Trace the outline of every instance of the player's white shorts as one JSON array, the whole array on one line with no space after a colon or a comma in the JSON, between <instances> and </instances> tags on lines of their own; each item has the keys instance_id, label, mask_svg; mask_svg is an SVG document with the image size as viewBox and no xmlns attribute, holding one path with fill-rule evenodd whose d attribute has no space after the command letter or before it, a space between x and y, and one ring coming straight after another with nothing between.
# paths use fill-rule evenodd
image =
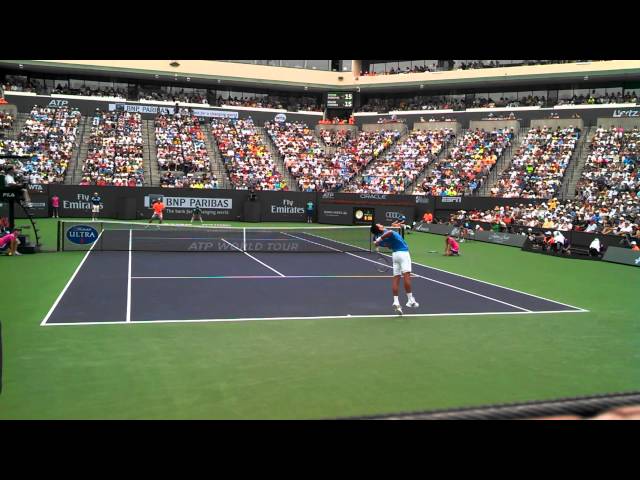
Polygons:
<instances>
[{"instance_id":1,"label":"player's white shorts","mask_svg":"<svg viewBox=\"0 0 640 480\"><path fill-rule=\"evenodd\" d=\"M404 273L408 273L412 272L412 263L410 255L408 251L400 251L396 252L393 252L392 256L393 264L393 275L398 276Z\"/></svg>"},{"instance_id":2,"label":"player's white shorts","mask_svg":"<svg viewBox=\"0 0 640 480\"><path fill-rule=\"evenodd\" d=\"M160 213L154 212L151 218L152 219L163 219L163 213Z\"/></svg>"},{"instance_id":3,"label":"player's white shorts","mask_svg":"<svg viewBox=\"0 0 640 480\"><path fill-rule=\"evenodd\" d=\"M100 211L100 205L92 205L92 213L99 213Z\"/></svg>"}]
</instances>

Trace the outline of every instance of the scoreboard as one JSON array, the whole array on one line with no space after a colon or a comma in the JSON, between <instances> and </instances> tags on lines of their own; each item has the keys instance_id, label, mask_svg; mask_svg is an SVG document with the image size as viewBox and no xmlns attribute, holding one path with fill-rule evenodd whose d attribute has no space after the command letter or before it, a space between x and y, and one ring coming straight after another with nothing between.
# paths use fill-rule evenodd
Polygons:
<instances>
[{"instance_id":1,"label":"scoreboard","mask_svg":"<svg viewBox=\"0 0 640 480\"><path fill-rule=\"evenodd\" d=\"M326 101L327 108L353 108L353 93L343 92L339 92L337 93L327 93L327 103Z\"/></svg>"}]
</instances>

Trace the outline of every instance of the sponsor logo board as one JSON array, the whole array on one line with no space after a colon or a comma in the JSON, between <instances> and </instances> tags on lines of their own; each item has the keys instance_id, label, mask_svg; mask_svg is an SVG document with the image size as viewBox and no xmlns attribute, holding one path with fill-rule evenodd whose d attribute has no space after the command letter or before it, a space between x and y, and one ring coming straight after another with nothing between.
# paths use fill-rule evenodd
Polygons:
<instances>
[{"instance_id":1,"label":"sponsor logo board","mask_svg":"<svg viewBox=\"0 0 640 480\"><path fill-rule=\"evenodd\" d=\"M76 225L67 229L66 233L66 237L71 243L79 245L89 245L93 243L97 240L98 236L98 231L94 228L90 226L86 225Z\"/></svg>"}]
</instances>

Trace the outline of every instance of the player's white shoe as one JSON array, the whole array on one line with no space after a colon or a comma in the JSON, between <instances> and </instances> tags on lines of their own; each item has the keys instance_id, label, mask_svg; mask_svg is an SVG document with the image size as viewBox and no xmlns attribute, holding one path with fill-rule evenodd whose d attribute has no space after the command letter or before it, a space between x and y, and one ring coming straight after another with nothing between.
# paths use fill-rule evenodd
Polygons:
<instances>
[{"instance_id":1,"label":"player's white shoe","mask_svg":"<svg viewBox=\"0 0 640 480\"><path fill-rule=\"evenodd\" d=\"M419 307L419 303L415 301L415 299L411 300L409 300L406 304L407 307L412 308L417 308Z\"/></svg>"},{"instance_id":2,"label":"player's white shoe","mask_svg":"<svg viewBox=\"0 0 640 480\"><path fill-rule=\"evenodd\" d=\"M395 303L392 305L395 310L398 314L398 315L402 315L403 314L402 309L400 305Z\"/></svg>"}]
</instances>

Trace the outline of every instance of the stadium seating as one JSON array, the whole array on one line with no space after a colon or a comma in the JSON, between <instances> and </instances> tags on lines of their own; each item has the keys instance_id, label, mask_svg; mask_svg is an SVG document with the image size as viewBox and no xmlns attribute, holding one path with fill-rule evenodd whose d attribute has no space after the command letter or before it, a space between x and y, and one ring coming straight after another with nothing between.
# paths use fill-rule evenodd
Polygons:
<instances>
[{"instance_id":1,"label":"stadium seating","mask_svg":"<svg viewBox=\"0 0 640 480\"><path fill-rule=\"evenodd\" d=\"M473 193L482 183L484 179L505 149L509 147L514 136L513 129L497 129L489 131L475 129L467 131L449 152L446 158L437 162L429 175L419 189L424 193L436 196L455 196Z\"/></svg>"},{"instance_id":2,"label":"stadium seating","mask_svg":"<svg viewBox=\"0 0 640 480\"><path fill-rule=\"evenodd\" d=\"M142 131L142 122L140 113L120 112L96 112L89 134L89 148L86 160L82 168L83 176L80 185L117 186L127 186L131 187L142 186L144 181Z\"/></svg>"},{"instance_id":3,"label":"stadium seating","mask_svg":"<svg viewBox=\"0 0 640 480\"><path fill-rule=\"evenodd\" d=\"M320 133L321 138L325 146L330 147L341 147L345 145L352 137L352 130L329 130L323 129Z\"/></svg>"},{"instance_id":4,"label":"stadium seating","mask_svg":"<svg viewBox=\"0 0 640 480\"><path fill-rule=\"evenodd\" d=\"M210 159L206 148L205 135L199 123L198 118L191 114L189 109L180 109L176 114L161 114L154 120L158 163L162 173L160 186L173 188L188 187L194 183L198 185L210 185L212 181Z\"/></svg>"},{"instance_id":5,"label":"stadium seating","mask_svg":"<svg viewBox=\"0 0 640 480\"><path fill-rule=\"evenodd\" d=\"M394 142L401 135L396 131L360 132L355 136L330 133L325 130L320 130L320 136L327 139L331 142L339 142L340 146L335 146L335 152L329 153L325 152L320 144L315 140L308 126L302 123L284 123L268 122L264 125L283 158L285 165L296 179L301 191L329 191L339 189L358 173L371 161L376 158Z\"/></svg>"},{"instance_id":6,"label":"stadium seating","mask_svg":"<svg viewBox=\"0 0 640 480\"><path fill-rule=\"evenodd\" d=\"M23 156L31 156L28 160L20 161L17 173L21 173L31 184L62 183L64 178L78 134L78 126L81 116L80 111L67 108L49 108L34 106L19 135L16 140L5 140L3 149L0 153Z\"/></svg>"},{"instance_id":7,"label":"stadium seating","mask_svg":"<svg viewBox=\"0 0 640 480\"><path fill-rule=\"evenodd\" d=\"M170 93L160 90L140 90L138 96L140 100L161 101L179 102L199 104L208 104L206 93L186 92L183 89L179 92Z\"/></svg>"},{"instance_id":8,"label":"stadium seating","mask_svg":"<svg viewBox=\"0 0 640 480\"><path fill-rule=\"evenodd\" d=\"M631 224L640 224L640 171L639 167L640 143L640 130L636 127L630 130L619 127L611 127L606 129L599 126L590 145L591 150L576 188L576 197L583 202L582 207L585 216L590 215L597 228L605 233L627 233ZM620 225L625 219L632 222L625 227Z\"/></svg>"},{"instance_id":9,"label":"stadium seating","mask_svg":"<svg viewBox=\"0 0 640 480\"><path fill-rule=\"evenodd\" d=\"M0 137L5 133L11 131L13 128L13 124L14 120L13 116L9 113L0 111Z\"/></svg>"},{"instance_id":10,"label":"stadium seating","mask_svg":"<svg viewBox=\"0 0 640 480\"><path fill-rule=\"evenodd\" d=\"M555 196L562 182L562 178L577 144L581 131L575 127L562 128L534 127L529 130L520 147L513 157L510 168L505 171L498 182L491 190L491 195L501 197L544 198L550 198Z\"/></svg>"},{"instance_id":11,"label":"stadium seating","mask_svg":"<svg viewBox=\"0 0 640 480\"><path fill-rule=\"evenodd\" d=\"M342 191L360 193L402 193L406 188L424 169L428 164L434 160L441 151L445 144L453 138L453 131L448 129L433 131L412 131L406 139L392 152L366 169L363 174L362 181L357 184L350 184Z\"/></svg>"},{"instance_id":12,"label":"stadium seating","mask_svg":"<svg viewBox=\"0 0 640 480\"><path fill-rule=\"evenodd\" d=\"M515 207L497 207L493 210L468 212L459 212L468 219L498 224L503 228L507 228L508 224L564 231L572 230L600 234L640 237L640 172L638 168L640 151L640 131L637 127L630 130L619 127L600 128L596 132L590 144L590 152L580 179L576 187L576 198L562 201L553 198L537 206L523 203Z\"/></svg>"},{"instance_id":13,"label":"stadium seating","mask_svg":"<svg viewBox=\"0 0 640 480\"><path fill-rule=\"evenodd\" d=\"M287 190L288 186L277 168L273 158L251 118L242 120L228 119L213 119L211 123L211 130L220 150L231 181L235 188L247 189L252 187L264 190Z\"/></svg>"}]
</instances>

